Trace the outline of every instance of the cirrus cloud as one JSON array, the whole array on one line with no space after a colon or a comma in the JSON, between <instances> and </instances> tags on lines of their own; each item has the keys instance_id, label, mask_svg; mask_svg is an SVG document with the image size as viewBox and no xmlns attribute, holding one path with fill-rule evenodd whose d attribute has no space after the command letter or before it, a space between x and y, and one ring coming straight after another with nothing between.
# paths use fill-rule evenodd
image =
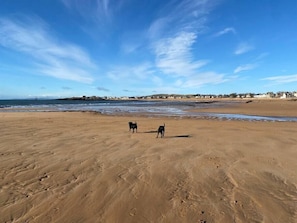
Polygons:
<instances>
[{"instance_id":1,"label":"cirrus cloud","mask_svg":"<svg viewBox=\"0 0 297 223\"><path fill-rule=\"evenodd\" d=\"M240 55L248 52L254 49L254 46L246 42L243 42L239 44L234 52L235 55Z\"/></svg>"},{"instance_id":2,"label":"cirrus cloud","mask_svg":"<svg viewBox=\"0 0 297 223\"><path fill-rule=\"evenodd\" d=\"M257 67L257 65L255 64L247 64L239 66L234 70L234 73L239 73L239 72L251 70Z\"/></svg>"},{"instance_id":3,"label":"cirrus cloud","mask_svg":"<svg viewBox=\"0 0 297 223\"><path fill-rule=\"evenodd\" d=\"M47 26L39 17L22 17L20 18L10 19L4 18L0 18L0 44L4 47L29 56L33 59L31 66L35 73L42 74L56 78L69 80L86 83L90 83L93 82L93 78L88 71L97 67L92 61L87 52L82 48L74 44L69 43L56 40L47 27Z\"/></svg>"},{"instance_id":4,"label":"cirrus cloud","mask_svg":"<svg viewBox=\"0 0 297 223\"><path fill-rule=\"evenodd\" d=\"M230 33L236 34L236 30L232 27L228 27L220 31L215 34L214 33L214 37L217 37Z\"/></svg>"},{"instance_id":5,"label":"cirrus cloud","mask_svg":"<svg viewBox=\"0 0 297 223\"><path fill-rule=\"evenodd\" d=\"M162 39L158 42L156 44L154 49L156 57L156 65L163 73L168 74L172 74L176 76L187 76L192 75L196 73L198 69L207 64L209 62L206 60L193 60L193 55L191 54L192 46L195 43L197 36L195 33L189 32L180 32L175 37Z\"/></svg>"},{"instance_id":6,"label":"cirrus cloud","mask_svg":"<svg viewBox=\"0 0 297 223\"><path fill-rule=\"evenodd\" d=\"M276 76L268 77L261 79L264 80L270 81L276 84L282 84L286 83L297 82L297 74L292 74L294 75L290 75Z\"/></svg>"}]
</instances>

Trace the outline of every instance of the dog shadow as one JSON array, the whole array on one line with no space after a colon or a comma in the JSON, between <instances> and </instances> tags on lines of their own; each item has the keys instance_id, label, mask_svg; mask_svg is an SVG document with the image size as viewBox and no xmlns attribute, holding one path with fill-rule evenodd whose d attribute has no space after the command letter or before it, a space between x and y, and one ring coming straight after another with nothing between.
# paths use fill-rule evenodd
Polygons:
<instances>
[{"instance_id":1,"label":"dog shadow","mask_svg":"<svg viewBox=\"0 0 297 223\"><path fill-rule=\"evenodd\" d=\"M189 138L193 136L190 135L182 135L168 136L165 135L164 138ZM159 131L155 130L151 130L153 131L146 131L141 133L149 133L147 134L152 133L150 134L154 133L155 134Z\"/></svg>"},{"instance_id":2,"label":"dog shadow","mask_svg":"<svg viewBox=\"0 0 297 223\"><path fill-rule=\"evenodd\" d=\"M142 133L157 133L159 131L155 130L151 130L153 131L146 131Z\"/></svg>"},{"instance_id":3,"label":"dog shadow","mask_svg":"<svg viewBox=\"0 0 297 223\"><path fill-rule=\"evenodd\" d=\"M178 135L174 136L168 136L168 138L189 138L193 136L190 135Z\"/></svg>"}]
</instances>

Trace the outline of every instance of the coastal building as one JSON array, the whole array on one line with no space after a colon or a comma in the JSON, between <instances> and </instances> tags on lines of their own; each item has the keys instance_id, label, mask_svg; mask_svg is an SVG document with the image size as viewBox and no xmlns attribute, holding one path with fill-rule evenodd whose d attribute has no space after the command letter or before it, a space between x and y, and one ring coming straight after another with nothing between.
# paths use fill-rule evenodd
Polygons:
<instances>
[{"instance_id":1,"label":"coastal building","mask_svg":"<svg viewBox=\"0 0 297 223\"><path fill-rule=\"evenodd\" d=\"M255 93L254 98L271 98L271 95L266 93L264 94L256 94Z\"/></svg>"},{"instance_id":2,"label":"coastal building","mask_svg":"<svg viewBox=\"0 0 297 223\"><path fill-rule=\"evenodd\" d=\"M280 99L284 99L288 98L288 97L287 93L283 93L283 94L280 98Z\"/></svg>"}]
</instances>

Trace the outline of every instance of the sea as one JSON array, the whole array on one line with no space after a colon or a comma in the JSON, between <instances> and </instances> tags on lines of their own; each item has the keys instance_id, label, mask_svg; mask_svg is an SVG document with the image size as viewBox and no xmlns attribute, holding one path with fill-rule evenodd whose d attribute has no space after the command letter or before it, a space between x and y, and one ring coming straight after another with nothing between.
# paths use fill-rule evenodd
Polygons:
<instances>
[{"instance_id":1,"label":"sea","mask_svg":"<svg viewBox=\"0 0 297 223\"><path fill-rule=\"evenodd\" d=\"M288 122L297 122L297 117L284 117L262 116L235 114L226 114L206 112L199 112L199 108L211 108L227 106L236 103L243 103L236 101L181 101L159 100L151 100L147 101L143 100L100 100L96 101L80 100L66 100L50 99L46 100L36 99L28 99L24 100L0 100L0 113L5 112L54 112L61 111L65 112L78 111L83 111L96 112L108 115L133 115L160 116L174 117L178 118L185 117L209 119L234 120L257 121Z\"/></svg>"}]
</instances>

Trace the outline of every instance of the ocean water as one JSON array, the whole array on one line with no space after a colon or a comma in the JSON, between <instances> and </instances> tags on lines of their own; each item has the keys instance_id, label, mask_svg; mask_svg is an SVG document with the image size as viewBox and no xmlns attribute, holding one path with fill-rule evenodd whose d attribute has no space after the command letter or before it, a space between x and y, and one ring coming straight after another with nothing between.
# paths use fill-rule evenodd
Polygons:
<instances>
[{"instance_id":1,"label":"ocean water","mask_svg":"<svg viewBox=\"0 0 297 223\"><path fill-rule=\"evenodd\" d=\"M131 100L109 100L95 101L73 100L0 100L0 112L10 111L8 112L35 111L94 111L102 113L110 114L117 113L140 113L144 112L147 113L166 114L171 115L178 114L186 114L186 110L199 107L201 108L206 107L213 107L222 106L226 103L214 102L215 103L204 102L206 103L186 101L185 102L179 101L153 101Z\"/></svg>"},{"instance_id":2,"label":"ocean water","mask_svg":"<svg viewBox=\"0 0 297 223\"><path fill-rule=\"evenodd\" d=\"M140 113L165 114L167 113L172 114L176 113L177 114L183 113L183 110L187 107L193 106L189 103L168 102L152 101L124 100L109 100L95 101L73 100L0 100L0 112L22 112L24 111L29 112L60 111L92 111L99 112L104 114L127 113Z\"/></svg>"},{"instance_id":3,"label":"ocean water","mask_svg":"<svg viewBox=\"0 0 297 223\"><path fill-rule=\"evenodd\" d=\"M240 102L228 101L200 102L188 101L156 101L122 100L85 101L79 100L0 100L0 112L30 112L63 111L92 111L110 115L137 114L145 113L149 116L162 116L183 117L206 118L211 119L234 120L261 121L295 122L297 122L297 117L282 117L260 116L236 114L228 114L197 112L193 112L193 109L216 107L231 105L229 103L238 103Z\"/></svg>"}]
</instances>

